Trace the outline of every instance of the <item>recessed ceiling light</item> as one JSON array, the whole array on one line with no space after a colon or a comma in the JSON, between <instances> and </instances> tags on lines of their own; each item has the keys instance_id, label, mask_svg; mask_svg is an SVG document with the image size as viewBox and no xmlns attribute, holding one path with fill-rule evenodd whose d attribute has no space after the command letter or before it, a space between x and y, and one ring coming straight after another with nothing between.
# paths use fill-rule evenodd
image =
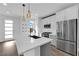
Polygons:
<instances>
[{"instance_id":1,"label":"recessed ceiling light","mask_svg":"<svg viewBox=\"0 0 79 59\"><path fill-rule=\"evenodd\" d=\"M4 6L7 6L7 3L3 3Z\"/></svg>"}]
</instances>

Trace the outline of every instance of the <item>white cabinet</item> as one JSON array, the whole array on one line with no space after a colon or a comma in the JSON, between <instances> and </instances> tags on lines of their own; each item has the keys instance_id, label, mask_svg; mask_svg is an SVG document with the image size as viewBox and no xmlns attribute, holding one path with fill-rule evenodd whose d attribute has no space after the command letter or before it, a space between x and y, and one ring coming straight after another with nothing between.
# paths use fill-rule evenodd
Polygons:
<instances>
[{"instance_id":1,"label":"white cabinet","mask_svg":"<svg viewBox=\"0 0 79 59\"><path fill-rule=\"evenodd\" d=\"M55 15L53 16L52 16L42 20L41 21L42 24L40 24L40 28L42 29L40 29L41 31L42 32L52 32L53 35L56 35L56 15ZM47 24L51 24L51 28L44 28L44 24L45 26Z\"/></svg>"},{"instance_id":2,"label":"white cabinet","mask_svg":"<svg viewBox=\"0 0 79 59\"><path fill-rule=\"evenodd\" d=\"M65 14L66 20L73 19L79 18L78 17L78 6L74 6L69 8L68 7L65 11Z\"/></svg>"},{"instance_id":3,"label":"white cabinet","mask_svg":"<svg viewBox=\"0 0 79 59\"><path fill-rule=\"evenodd\" d=\"M24 56L34 56L35 54L35 50L33 49L31 50L30 50L24 53Z\"/></svg>"},{"instance_id":4,"label":"white cabinet","mask_svg":"<svg viewBox=\"0 0 79 59\"><path fill-rule=\"evenodd\" d=\"M65 20L65 10L61 11L57 13L56 14L56 21L61 21Z\"/></svg>"},{"instance_id":5,"label":"white cabinet","mask_svg":"<svg viewBox=\"0 0 79 59\"><path fill-rule=\"evenodd\" d=\"M68 8L56 13L56 20L59 21L67 20L74 19L78 19L78 6L76 5L77 6L73 6Z\"/></svg>"},{"instance_id":6,"label":"white cabinet","mask_svg":"<svg viewBox=\"0 0 79 59\"><path fill-rule=\"evenodd\" d=\"M56 34L57 26L56 22L53 22L51 25L52 30L51 28L52 35L56 35L57 33Z\"/></svg>"},{"instance_id":7,"label":"white cabinet","mask_svg":"<svg viewBox=\"0 0 79 59\"><path fill-rule=\"evenodd\" d=\"M30 50L25 52L24 55L25 56L40 56L40 47L35 47L37 48L34 48Z\"/></svg>"}]
</instances>

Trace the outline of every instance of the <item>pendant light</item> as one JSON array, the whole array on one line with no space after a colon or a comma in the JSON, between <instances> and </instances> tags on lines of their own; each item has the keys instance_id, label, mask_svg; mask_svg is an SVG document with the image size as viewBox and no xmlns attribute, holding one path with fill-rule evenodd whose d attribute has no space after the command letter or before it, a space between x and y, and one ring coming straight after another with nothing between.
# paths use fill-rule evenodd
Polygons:
<instances>
[{"instance_id":1,"label":"pendant light","mask_svg":"<svg viewBox=\"0 0 79 59\"><path fill-rule=\"evenodd\" d=\"M32 14L30 8L30 4L28 2L28 6L27 15L26 15L28 19L31 19L32 18Z\"/></svg>"},{"instance_id":2,"label":"pendant light","mask_svg":"<svg viewBox=\"0 0 79 59\"><path fill-rule=\"evenodd\" d=\"M23 21L26 21L26 19L31 19L32 18L32 14L30 8L30 4L28 2L27 6L28 8L27 9L27 13L25 15L25 6L27 5L23 4L22 3L23 9Z\"/></svg>"}]
</instances>

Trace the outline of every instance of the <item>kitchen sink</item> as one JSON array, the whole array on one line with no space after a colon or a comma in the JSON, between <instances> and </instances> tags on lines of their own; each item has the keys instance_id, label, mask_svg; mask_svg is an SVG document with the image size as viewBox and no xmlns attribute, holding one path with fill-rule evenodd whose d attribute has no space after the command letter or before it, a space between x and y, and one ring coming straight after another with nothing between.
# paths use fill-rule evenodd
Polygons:
<instances>
[{"instance_id":1,"label":"kitchen sink","mask_svg":"<svg viewBox=\"0 0 79 59\"><path fill-rule=\"evenodd\" d=\"M41 38L41 37L34 35L29 35L29 37L31 37L35 39Z\"/></svg>"}]
</instances>

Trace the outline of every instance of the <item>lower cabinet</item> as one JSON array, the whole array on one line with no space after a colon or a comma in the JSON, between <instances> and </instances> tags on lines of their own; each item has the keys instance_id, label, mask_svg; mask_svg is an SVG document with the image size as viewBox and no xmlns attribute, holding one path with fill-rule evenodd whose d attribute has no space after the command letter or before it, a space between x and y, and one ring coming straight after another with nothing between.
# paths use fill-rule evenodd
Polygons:
<instances>
[{"instance_id":1,"label":"lower cabinet","mask_svg":"<svg viewBox=\"0 0 79 59\"><path fill-rule=\"evenodd\" d=\"M25 56L40 56L40 47L35 47L37 48L34 48L25 52L24 55Z\"/></svg>"},{"instance_id":2,"label":"lower cabinet","mask_svg":"<svg viewBox=\"0 0 79 59\"><path fill-rule=\"evenodd\" d=\"M51 56L51 50L50 43L47 43L47 44L40 46L40 55L43 56Z\"/></svg>"},{"instance_id":3,"label":"lower cabinet","mask_svg":"<svg viewBox=\"0 0 79 59\"><path fill-rule=\"evenodd\" d=\"M24 56L52 56L51 51L50 43L46 43L48 44L45 44L39 47L37 47L27 51L27 52L24 53Z\"/></svg>"},{"instance_id":4,"label":"lower cabinet","mask_svg":"<svg viewBox=\"0 0 79 59\"><path fill-rule=\"evenodd\" d=\"M32 49L24 53L24 56L34 56L35 54L34 49Z\"/></svg>"},{"instance_id":5,"label":"lower cabinet","mask_svg":"<svg viewBox=\"0 0 79 59\"><path fill-rule=\"evenodd\" d=\"M27 52L24 53L24 56L71 56L71 55L67 53L60 50L53 46L51 46L51 43L46 43L48 44L45 44L39 47L37 47L27 51Z\"/></svg>"}]
</instances>

